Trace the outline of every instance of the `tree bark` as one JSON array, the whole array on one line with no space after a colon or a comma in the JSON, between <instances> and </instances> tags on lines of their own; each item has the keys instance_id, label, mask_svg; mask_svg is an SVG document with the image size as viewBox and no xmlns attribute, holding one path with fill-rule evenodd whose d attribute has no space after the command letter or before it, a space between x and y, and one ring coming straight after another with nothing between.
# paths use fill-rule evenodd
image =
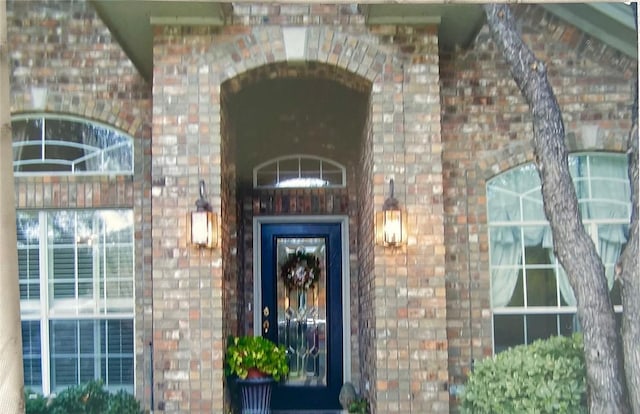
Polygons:
<instances>
[{"instance_id":1,"label":"tree bark","mask_svg":"<svg viewBox=\"0 0 640 414\"><path fill-rule=\"evenodd\" d=\"M545 64L536 58L532 51L525 45L515 27L515 22L508 5L489 4L484 8L492 34L511 70L512 75L531 111L533 126L533 143L537 167L542 183L542 192L545 214L551 226L555 254L566 271L577 300L577 314L583 330L590 412L600 414L621 414L630 412L624 380L622 346L617 331L615 317L606 282L604 267L593 242L582 225L575 189L568 169L568 151L564 142L565 136L564 127L559 106L547 77Z\"/></svg>"},{"instance_id":2,"label":"tree bark","mask_svg":"<svg viewBox=\"0 0 640 414\"><path fill-rule=\"evenodd\" d=\"M616 271L621 282L622 304L623 308L622 323L622 337L624 356L625 371L630 403L633 413L640 414L640 292L640 270L638 265L639 249L639 226L638 219L640 198L639 197L639 145L638 122L638 78L636 73L634 92L634 102L632 108L632 123L628 139L628 155L629 159L628 172L631 189L631 198L632 206L629 239L620 257ZM634 9L637 18L636 2Z\"/></svg>"},{"instance_id":3,"label":"tree bark","mask_svg":"<svg viewBox=\"0 0 640 414\"><path fill-rule=\"evenodd\" d=\"M0 227L4 231L0 231L0 303L2 307L0 314L0 412L9 414L24 413L24 408L22 349L18 278L14 183L13 172L12 140L10 118L10 91L9 60L7 44L6 0L0 0Z\"/></svg>"}]
</instances>

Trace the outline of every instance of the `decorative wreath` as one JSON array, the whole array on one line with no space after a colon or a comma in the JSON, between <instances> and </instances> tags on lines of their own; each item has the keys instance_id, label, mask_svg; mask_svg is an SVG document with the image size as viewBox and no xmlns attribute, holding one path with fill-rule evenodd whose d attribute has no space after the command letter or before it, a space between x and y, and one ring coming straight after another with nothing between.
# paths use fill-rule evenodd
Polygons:
<instances>
[{"instance_id":1,"label":"decorative wreath","mask_svg":"<svg viewBox=\"0 0 640 414\"><path fill-rule=\"evenodd\" d=\"M312 287L315 282L319 279L320 273L319 258L313 254L299 250L288 255L288 259L281 266L281 276L285 284L289 290L296 289L302 289L306 290Z\"/></svg>"}]
</instances>

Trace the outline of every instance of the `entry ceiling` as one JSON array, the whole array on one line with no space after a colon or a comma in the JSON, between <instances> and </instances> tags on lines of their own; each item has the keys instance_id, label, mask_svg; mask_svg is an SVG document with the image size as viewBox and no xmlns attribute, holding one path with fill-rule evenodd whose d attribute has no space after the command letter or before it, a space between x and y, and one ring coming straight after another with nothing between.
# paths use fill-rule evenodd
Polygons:
<instances>
[{"instance_id":1,"label":"entry ceiling","mask_svg":"<svg viewBox=\"0 0 640 414\"><path fill-rule=\"evenodd\" d=\"M207 0L90 0L105 23L144 77L150 82L152 75L153 64L152 47L152 24L224 25L226 17L232 13L233 3ZM367 3L359 3L359 7L366 19L367 24L438 24L440 46L445 49L467 46L473 39L484 22L484 15L479 4L426 1L411 1L401 4L397 1L374 1ZM626 54L637 58L637 36L631 7L622 3L546 3L542 6L552 13ZM347 1L333 1L337 3L354 4Z\"/></svg>"},{"instance_id":2,"label":"entry ceiling","mask_svg":"<svg viewBox=\"0 0 640 414\"><path fill-rule=\"evenodd\" d=\"M367 110L368 94L354 90L332 80L313 78L278 78L255 82L243 88L238 92L230 94L226 110L235 134L237 174L242 187L251 186L253 167L278 156L305 154L324 157L347 165L358 159Z\"/></svg>"}]
</instances>

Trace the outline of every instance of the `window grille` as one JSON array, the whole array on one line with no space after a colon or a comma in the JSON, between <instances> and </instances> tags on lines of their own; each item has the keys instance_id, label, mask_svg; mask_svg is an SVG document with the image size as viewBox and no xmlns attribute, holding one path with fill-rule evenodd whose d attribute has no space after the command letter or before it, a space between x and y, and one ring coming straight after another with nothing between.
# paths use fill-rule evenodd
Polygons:
<instances>
[{"instance_id":1,"label":"window grille","mask_svg":"<svg viewBox=\"0 0 640 414\"><path fill-rule=\"evenodd\" d=\"M533 164L527 164L502 173L488 182L487 193L490 251L491 291L494 331L494 350L498 352L508 347L527 343L554 335L568 335L580 329L576 317L576 301L566 275L553 253L551 229L544 214L539 176ZM571 154L569 161L570 170L575 185L584 226L594 241L604 264L612 299L617 311L621 311L619 288L614 280L614 265L627 240L631 206L626 157L621 154Z\"/></svg>"},{"instance_id":2,"label":"window grille","mask_svg":"<svg viewBox=\"0 0 640 414\"><path fill-rule=\"evenodd\" d=\"M253 174L254 188L304 188L327 187L346 187L346 172L345 167L334 161L319 157L304 155L289 155L270 160L254 168Z\"/></svg>"},{"instance_id":3,"label":"window grille","mask_svg":"<svg viewBox=\"0 0 640 414\"><path fill-rule=\"evenodd\" d=\"M111 175L131 175L133 171L133 142L132 138L104 125L75 118L62 116L33 114L13 117L12 121L14 173L18 175L58 174Z\"/></svg>"},{"instance_id":4,"label":"window grille","mask_svg":"<svg viewBox=\"0 0 640 414\"><path fill-rule=\"evenodd\" d=\"M94 379L101 379L109 390L124 389L133 393L133 373L134 265L133 211L123 210L17 211L17 229L25 382L26 388L43 393L58 392L67 387Z\"/></svg>"}]
</instances>

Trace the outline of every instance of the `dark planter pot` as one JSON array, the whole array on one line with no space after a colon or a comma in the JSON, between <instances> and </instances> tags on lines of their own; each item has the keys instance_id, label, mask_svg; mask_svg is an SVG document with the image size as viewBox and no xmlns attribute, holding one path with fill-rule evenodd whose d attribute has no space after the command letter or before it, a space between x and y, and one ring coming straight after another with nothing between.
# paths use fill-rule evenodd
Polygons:
<instances>
[{"instance_id":1,"label":"dark planter pot","mask_svg":"<svg viewBox=\"0 0 640 414\"><path fill-rule=\"evenodd\" d=\"M256 378L238 379L237 382L240 388L241 394L242 409L241 414L270 414L271 393L273 385L276 382L270 377L263 377L261 378Z\"/></svg>"}]
</instances>

